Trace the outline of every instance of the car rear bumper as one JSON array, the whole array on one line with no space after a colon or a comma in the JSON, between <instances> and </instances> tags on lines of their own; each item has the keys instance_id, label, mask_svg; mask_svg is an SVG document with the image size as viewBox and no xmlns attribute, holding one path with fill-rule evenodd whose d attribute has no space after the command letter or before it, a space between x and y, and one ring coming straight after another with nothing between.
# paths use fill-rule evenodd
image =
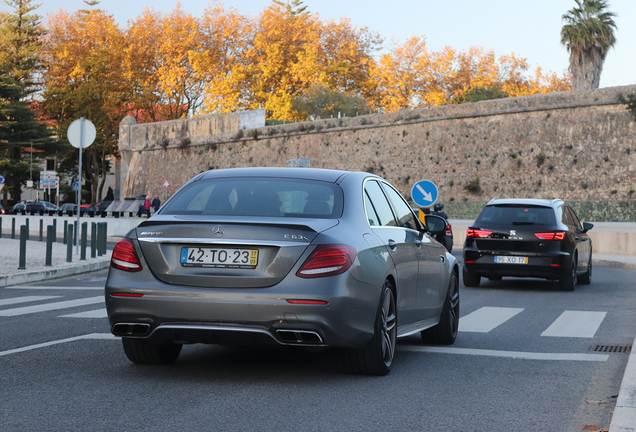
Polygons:
<instances>
[{"instance_id":1,"label":"car rear bumper","mask_svg":"<svg viewBox=\"0 0 636 432\"><path fill-rule=\"evenodd\" d=\"M559 278L569 273L571 264L571 256L568 252L548 253L541 254L531 253L521 253L499 252L466 249L464 252L464 268L470 273L485 277L492 276L530 277L547 278ZM495 256L504 256L527 257L529 261L525 264L504 264L495 262Z\"/></svg>"},{"instance_id":2,"label":"car rear bumper","mask_svg":"<svg viewBox=\"0 0 636 432\"><path fill-rule=\"evenodd\" d=\"M278 284L268 288L204 288L169 285L158 280L146 270L133 274L111 268L105 291L106 306L112 333L117 336L141 338L154 341L172 341L183 343L237 344L250 345L282 345L364 347L374 334L373 326L379 301L381 287L375 287L359 282L348 274L300 281L292 274ZM292 304L287 300L324 301L328 304ZM114 297L116 293L142 294L142 297Z\"/></svg>"}]
</instances>

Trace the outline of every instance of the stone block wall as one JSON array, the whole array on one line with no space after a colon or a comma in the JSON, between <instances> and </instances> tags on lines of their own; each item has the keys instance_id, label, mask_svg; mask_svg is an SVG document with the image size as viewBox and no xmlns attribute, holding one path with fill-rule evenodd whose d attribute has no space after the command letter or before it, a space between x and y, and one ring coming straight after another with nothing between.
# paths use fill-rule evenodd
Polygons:
<instances>
[{"instance_id":1,"label":"stone block wall","mask_svg":"<svg viewBox=\"0 0 636 432\"><path fill-rule=\"evenodd\" d=\"M120 128L120 151L127 169L123 197L145 194L163 196L161 185L166 178L173 184L172 193L192 177L205 170L255 166L285 166L290 159L309 158L312 167L340 169L373 172L393 182L408 199L413 182L427 178L438 185L439 201L465 207L480 207L492 197L562 198L569 201L625 203L614 206L631 218L635 217L630 203L636 196L636 122L626 107L618 102L618 96L636 92L636 85L581 92L567 92L503 99L417 110L404 110L394 114L376 114L352 118L332 119L282 125L241 128L240 116L255 118L261 114L244 113L215 116L216 129L198 126L204 117L178 121L136 125L123 122ZM609 215L617 212L601 208L594 215Z\"/></svg>"}]
</instances>

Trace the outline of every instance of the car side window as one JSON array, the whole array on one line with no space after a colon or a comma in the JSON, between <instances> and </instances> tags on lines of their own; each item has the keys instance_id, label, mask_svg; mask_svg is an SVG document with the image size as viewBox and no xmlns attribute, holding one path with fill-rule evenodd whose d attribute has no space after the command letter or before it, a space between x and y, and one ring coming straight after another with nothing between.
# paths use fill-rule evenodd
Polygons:
<instances>
[{"instance_id":1,"label":"car side window","mask_svg":"<svg viewBox=\"0 0 636 432\"><path fill-rule=\"evenodd\" d=\"M380 186L376 181L368 181L365 186L365 190L372 205L376 212L379 219L379 226L396 226L395 218L389 203Z\"/></svg>"},{"instance_id":2,"label":"car side window","mask_svg":"<svg viewBox=\"0 0 636 432\"><path fill-rule=\"evenodd\" d=\"M565 206L560 206L559 209L560 216L562 223L568 226L572 226L572 222L570 219L569 215Z\"/></svg>"},{"instance_id":3,"label":"car side window","mask_svg":"<svg viewBox=\"0 0 636 432\"><path fill-rule=\"evenodd\" d=\"M386 183L384 185L384 189L392 202L398 217L399 226L410 229L417 230L419 226L413 213L410 207L396 190Z\"/></svg>"},{"instance_id":4,"label":"car side window","mask_svg":"<svg viewBox=\"0 0 636 432\"><path fill-rule=\"evenodd\" d=\"M574 211L571 207L566 207L567 211L569 215L569 219L571 220L571 225L575 226L576 228L583 229L579 219Z\"/></svg>"},{"instance_id":5,"label":"car side window","mask_svg":"<svg viewBox=\"0 0 636 432\"><path fill-rule=\"evenodd\" d=\"M370 226L380 226L380 221L374 208L373 205L370 200L366 191L364 193L365 208L367 216L368 221Z\"/></svg>"}]
</instances>

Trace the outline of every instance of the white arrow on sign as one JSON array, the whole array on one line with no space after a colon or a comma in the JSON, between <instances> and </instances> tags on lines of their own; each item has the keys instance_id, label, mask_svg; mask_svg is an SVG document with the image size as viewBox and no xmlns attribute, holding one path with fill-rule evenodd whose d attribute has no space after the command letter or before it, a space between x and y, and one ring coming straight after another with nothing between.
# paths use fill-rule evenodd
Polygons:
<instances>
[{"instance_id":1,"label":"white arrow on sign","mask_svg":"<svg viewBox=\"0 0 636 432\"><path fill-rule=\"evenodd\" d=\"M169 183L168 179L165 179L162 185L162 188L170 188L171 186L170 181Z\"/></svg>"},{"instance_id":2,"label":"white arrow on sign","mask_svg":"<svg viewBox=\"0 0 636 432\"><path fill-rule=\"evenodd\" d=\"M432 193L428 193L418 184L417 183L416 187L423 195L425 200L429 201L433 201L432 198Z\"/></svg>"}]
</instances>

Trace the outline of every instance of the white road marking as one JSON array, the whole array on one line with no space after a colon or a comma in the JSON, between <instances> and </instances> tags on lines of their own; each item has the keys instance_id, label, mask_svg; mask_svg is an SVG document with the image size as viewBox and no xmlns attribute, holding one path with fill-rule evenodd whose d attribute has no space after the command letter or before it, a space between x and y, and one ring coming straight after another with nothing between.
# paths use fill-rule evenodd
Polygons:
<instances>
[{"instance_id":1,"label":"white road marking","mask_svg":"<svg viewBox=\"0 0 636 432\"><path fill-rule=\"evenodd\" d=\"M104 291L104 287L75 287L53 286L10 286L5 289L13 289L36 290L89 290Z\"/></svg>"},{"instance_id":2,"label":"white road marking","mask_svg":"<svg viewBox=\"0 0 636 432\"><path fill-rule=\"evenodd\" d=\"M540 336L559 337L593 338L595 334L608 312L578 311L564 311Z\"/></svg>"},{"instance_id":3,"label":"white road marking","mask_svg":"<svg viewBox=\"0 0 636 432\"><path fill-rule=\"evenodd\" d=\"M19 297L4 299L0 299L0 306L4 306L14 304L30 302L37 301L45 300L62 297L63 296L23 296Z\"/></svg>"},{"instance_id":4,"label":"white road marking","mask_svg":"<svg viewBox=\"0 0 636 432\"><path fill-rule=\"evenodd\" d=\"M486 307L483 307L461 318L459 322L459 331L468 332L487 333L510 319L524 310L523 308Z\"/></svg>"},{"instance_id":5,"label":"white road marking","mask_svg":"<svg viewBox=\"0 0 636 432\"><path fill-rule=\"evenodd\" d=\"M49 303L38 305L1 310L0 311L0 316L15 316L48 311L61 309L94 304L101 303L105 301L103 296L96 296L87 298L58 302Z\"/></svg>"},{"instance_id":6,"label":"white road marking","mask_svg":"<svg viewBox=\"0 0 636 432\"><path fill-rule=\"evenodd\" d=\"M94 310L89 311L71 314L59 316L59 317L66 318L103 318L107 317L107 312L105 308Z\"/></svg>"},{"instance_id":7,"label":"white road marking","mask_svg":"<svg viewBox=\"0 0 636 432\"><path fill-rule=\"evenodd\" d=\"M105 339L109 340L114 339L120 339L109 333L91 333L93 334L88 334L64 339L42 343L14 349L5 351L0 351L0 356L9 355L36 349L55 345L70 342L81 340L100 340Z\"/></svg>"},{"instance_id":8,"label":"white road marking","mask_svg":"<svg viewBox=\"0 0 636 432\"><path fill-rule=\"evenodd\" d=\"M398 345L397 349L401 351L452 354L498 357L517 359L534 360L565 361L588 361L603 362L609 360L609 355L603 354L589 354L567 353L547 353L525 352L477 349L461 348L424 346L404 345Z\"/></svg>"}]
</instances>

